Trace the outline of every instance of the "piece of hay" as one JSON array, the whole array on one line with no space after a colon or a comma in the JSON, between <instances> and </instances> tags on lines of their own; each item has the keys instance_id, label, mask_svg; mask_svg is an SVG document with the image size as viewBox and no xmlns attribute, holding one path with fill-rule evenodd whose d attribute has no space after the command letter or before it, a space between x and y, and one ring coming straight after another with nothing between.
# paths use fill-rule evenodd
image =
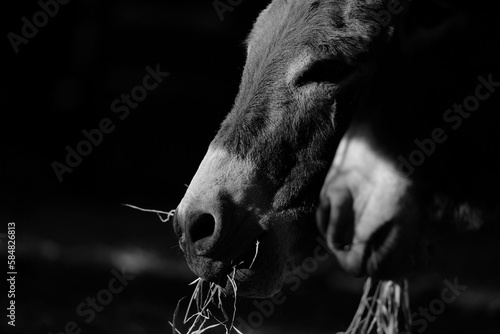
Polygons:
<instances>
[{"instance_id":1,"label":"piece of hay","mask_svg":"<svg viewBox=\"0 0 500 334\"><path fill-rule=\"evenodd\" d=\"M150 209L146 209L138 207L133 205L127 204L122 204L122 205L133 209L138 210L143 212L156 213L160 219L163 223L168 222L175 214L175 209L168 212ZM168 217L164 218L162 217L162 215L166 215Z\"/></svg>"},{"instance_id":2,"label":"piece of hay","mask_svg":"<svg viewBox=\"0 0 500 334\"><path fill-rule=\"evenodd\" d=\"M368 278L365 283L362 297L356 313L348 329L342 334L368 334L372 333L383 334L411 334L411 320L409 302L408 283L406 279L399 283L392 281L376 281L372 278Z\"/></svg>"}]
</instances>

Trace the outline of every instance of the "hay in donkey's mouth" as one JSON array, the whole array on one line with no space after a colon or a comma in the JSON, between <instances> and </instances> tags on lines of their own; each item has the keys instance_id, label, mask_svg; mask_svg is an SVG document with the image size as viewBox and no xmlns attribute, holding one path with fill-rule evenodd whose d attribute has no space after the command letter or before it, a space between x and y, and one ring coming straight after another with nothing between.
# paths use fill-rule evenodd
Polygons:
<instances>
[{"instance_id":1,"label":"hay in donkey's mouth","mask_svg":"<svg viewBox=\"0 0 500 334\"><path fill-rule=\"evenodd\" d=\"M222 300L226 296L222 287L214 283L208 282L201 278L196 279L189 285L196 285L187 307L186 313L183 320L184 326L189 324L189 328L186 334L201 334L208 330L223 326L226 334L230 334L233 331L239 334L244 334L234 326L237 308L237 299L238 289L235 278L237 267L245 261L232 264L232 270L231 274L227 275L227 279L231 286L234 298L232 306L233 311L230 317L227 313ZM175 311L173 321L169 323L173 329L173 334L182 334L176 327L180 307L181 299L178 303ZM252 267L258 255L260 242L257 240L255 244L255 252L248 269ZM218 318L213 310L215 305L215 311L220 313ZM205 292L204 286L208 284L208 291Z\"/></svg>"},{"instance_id":2,"label":"hay in donkey's mouth","mask_svg":"<svg viewBox=\"0 0 500 334\"><path fill-rule=\"evenodd\" d=\"M234 325L236 313L237 287L234 277L236 272L234 267L231 275L227 275L227 278L233 288L234 298L233 311L231 316L228 315L224 307L222 300L225 295L221 287L213 283L208 282L199 277L189 285L196 285L188 305L183 321L183 325L190 325L186 334L200 334L211 329L222 327L225 329L225 333L228 334L233 330L237 333L242 334ZM177 320L180 308L180 303L185 297L178 302L177 307L174 313L173 321L169 322L173 330L173 334L182 334L176 327ZM220 314L218 318L209 306L215 306L217 310ZM208 291L204 292L206 283L208 286ZM224 319L219 319L221 314Z\"/></svg>"},{"instance_id":3,"label":"hay in donkey's mouth","mask_svg":"<svg viewBox=\"0 0 500 334\"><path fill-rule=\"evenodd\" d=\"M384 334L399 334L403 333L407 334L411 334L411 320L409 304L408 282L405 280L400 283L392 281L376 281L369 277L365 283L362 297L357 311L349 327L343 334L367 334L371 333Z\"/></svg>"}]
</instances>

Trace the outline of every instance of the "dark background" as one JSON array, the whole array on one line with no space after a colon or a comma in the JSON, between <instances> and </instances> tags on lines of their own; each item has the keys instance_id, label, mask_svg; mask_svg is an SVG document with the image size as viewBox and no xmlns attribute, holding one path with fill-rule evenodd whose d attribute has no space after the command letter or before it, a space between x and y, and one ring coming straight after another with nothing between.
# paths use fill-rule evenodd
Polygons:
<instances>
[{"instance_id":1,"label":"dark background","mask_svg":"<svg viewBox=\"0 0 500 334\"><path fill-rule=\"evenodd\" d=\"M68 321L75 320L84 333L172 333L168 324L178 300L193 291L187 284L195 279L185 263L169 224L160 222L157 215L139 212L123 207L120 203L167 211L176 207L225 114L230 111L245 59L243 42L259 12L269 1L243 1L221 20L210 1L116 1L74 0L59 6L59 12L15 54L6 36L10 31L20 35L23 15L30 19L40 8L36 1L12 1L2 5L3 36L0 129L0 213L1 233L6 233L8 221L16 222L17 249L16 328L17 333L60 333ZM363 281L346 277L330 260L281 305L256 333L330 333L346 329L358 303ZM473 332L479 328L485 333L500 333L493 320L500 318L498 283L486 280L477 285L472 297L448 306L445 312L428 326L427 333L450 332ZM58 181L51 165L55 160L64 163L67 144L73 148L84 138L81 131L95 129L103 118L110 118L116 127L73 172L64 174L62 183ZM90 324L85 324L75 311L77 305L107 286L113 268L123 268L137 276ZM111 102L141 83L148 66L155 67L171 74L123 121L110 108ZM439 296L445 278L452 279L462 263L452 263L449 272L428 274L413 281L414 306L425 305ZM250 301L240 301L239 312L243 317L255 309ZM10 330L2 313L0 331ZM3 310L6 306L6 291L1 291ZM472 276L468 267L460 277ZM2 238L2 254L6 256L6 248ZM486 273L491 269L478 265Z\"/></svg>"}]
</instances>

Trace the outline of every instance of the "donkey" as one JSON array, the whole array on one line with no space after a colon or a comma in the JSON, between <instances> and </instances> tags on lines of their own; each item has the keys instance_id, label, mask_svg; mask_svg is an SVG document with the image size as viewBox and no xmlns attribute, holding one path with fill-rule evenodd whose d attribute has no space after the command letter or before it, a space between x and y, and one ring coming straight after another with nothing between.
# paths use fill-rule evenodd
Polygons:
<instances>
[{"instance_id":1,"label":"donkey","mask_svg":"<svg viewBox=\"0 0 500 334\"><path fill-rule=\"evenodd\" d=\"M383 56L392 35L393 21L381 19L381 14L399 11L398 2L381 0L365 2L350 0L274 0L259 16L247 40L247 58L234 106L221 125L176 211L174 222L174 229L191 270L201 278L219 284L230 293L232 289L226 278L231 272L238 285L238 294L249 297L268 297L279 291L286 277L314 247L318 233L315 221L315 212L321 188L339 142L377 64Z\"/></svg>"},{"instance_id":2,"label":"donkey","mask_svg":"<svg viewBox=\"0 0 500 334\"><path fill-rule=\"evenodd\" d=\"M340 144L321 193L321 202L317 213L318 225L343 268L357 276L369 275L384 278L397 278L405 275L428 260L429 242L433 239L458 233L498 227L500 216L500 162L498 158L500 134L498 127L500 103L500 28L495 13L495 4L486 1L414 0L406 9L398 21L394 35L384 59L372 79L374 83L366 94Z\"/></svg>"}]
</instances>

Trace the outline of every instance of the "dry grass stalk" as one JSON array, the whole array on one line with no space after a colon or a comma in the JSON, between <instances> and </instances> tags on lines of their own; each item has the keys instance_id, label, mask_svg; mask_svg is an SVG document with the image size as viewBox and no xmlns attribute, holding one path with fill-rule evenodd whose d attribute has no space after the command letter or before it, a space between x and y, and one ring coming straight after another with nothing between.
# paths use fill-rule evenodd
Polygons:
<instances>
[{"instance_id":1,"label":"dry grass stalk","mask_svg":"<svg viewBox=\"0 0 500 334\"><path fill-rule=\"evenodd\" d=\"M141 208L133 205L127 204L122 204L122 205L133 209L138 210L143 212L156 213L161 221L164 223L169 221L175 214L175 210L172 210L168 212L156 210L148 209ZM162 215L166 215L167 217L165 218L164 219Z\"/></svg>"},{"instance_id":2,"label":"dry grass stalk","mask_svg":"<svg viewBox=\"0 0 500 334\"><path fill-rule=\"evenodd\" d=\"M373 279L368 278L365 283L362 297L357 311L349 327L343 334L368 334L372 333L383 334L392 334L411 333L411 321L409 303L408 283L406 279L400 284L393 281L376 281L376 287ZM373 293L370 292L375 289Z\"/></svg>"}]
</instances>

